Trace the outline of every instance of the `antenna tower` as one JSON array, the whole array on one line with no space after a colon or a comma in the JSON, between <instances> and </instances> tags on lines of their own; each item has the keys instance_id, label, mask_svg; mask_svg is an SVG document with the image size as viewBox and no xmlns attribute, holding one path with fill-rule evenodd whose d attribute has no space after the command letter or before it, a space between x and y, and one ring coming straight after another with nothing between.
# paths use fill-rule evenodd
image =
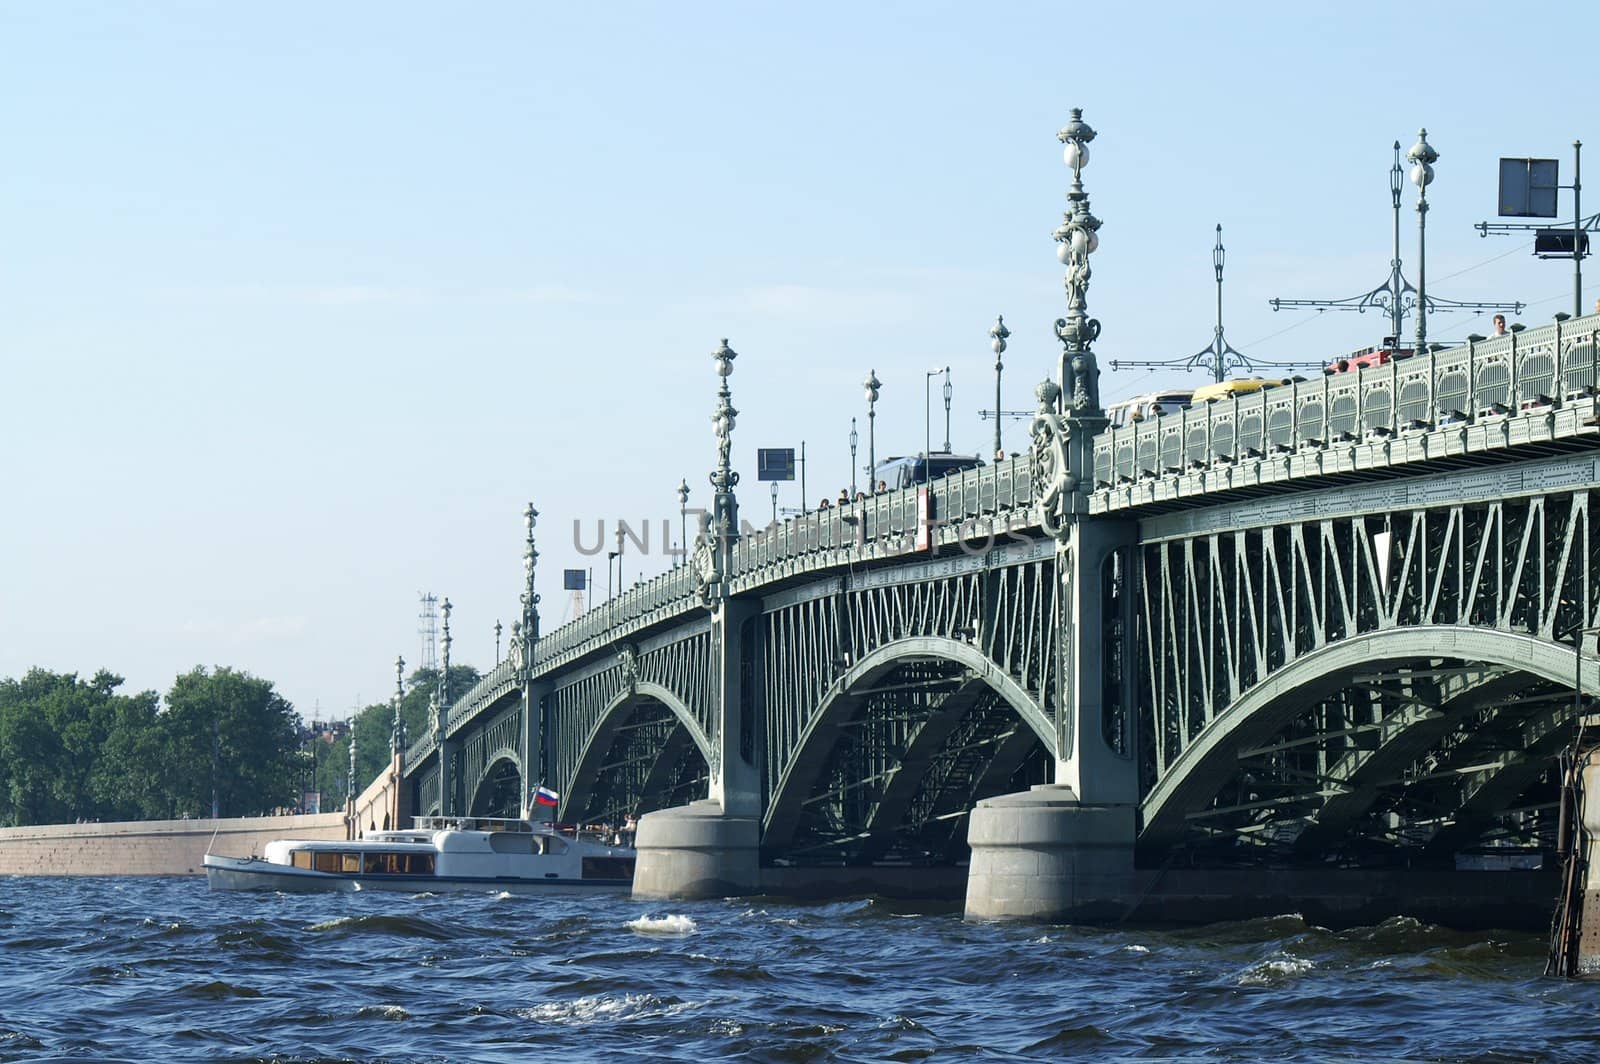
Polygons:
<instances>
[{"instance_id":1,"label":"antenna tower","mask_svg":"<svg viewBox=\"0 0 1600 1064\"><path fill-rule=\"evenodd\" d=\"M420 623L418 630L421 644L420 668L427 670L437 669L437 610L438 598L430 592L419 592L420 611L418 616Z\"/></svg>"}]
</instances>

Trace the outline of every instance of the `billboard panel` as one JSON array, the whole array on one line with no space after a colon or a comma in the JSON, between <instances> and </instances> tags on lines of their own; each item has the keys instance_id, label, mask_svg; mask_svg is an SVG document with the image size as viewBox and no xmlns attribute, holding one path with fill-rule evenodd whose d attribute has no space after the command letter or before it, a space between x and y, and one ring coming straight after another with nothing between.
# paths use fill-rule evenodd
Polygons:
<instances>
[{"instance_id":1,"label":"billboard panel","mask_svg":"<svg viewBox=\"0 0 1600 1064\"><path fill-rule=\"evenodd\" d=\"M1555 217L1557 213L1558 161L1553 159L1513 158L1500 158L1498 215L1506 217Z\"/></svg>"},{"instance_id":2,"label":"billboard panel","mask_svg":"<svg viewBox=\"0 0 1600 1064\"><path fill-rule=\"evenodd\" d=\"M795 452L793 448L758 448L758 481L793 481L795 477Z\"/></svg>"}]
</instances>

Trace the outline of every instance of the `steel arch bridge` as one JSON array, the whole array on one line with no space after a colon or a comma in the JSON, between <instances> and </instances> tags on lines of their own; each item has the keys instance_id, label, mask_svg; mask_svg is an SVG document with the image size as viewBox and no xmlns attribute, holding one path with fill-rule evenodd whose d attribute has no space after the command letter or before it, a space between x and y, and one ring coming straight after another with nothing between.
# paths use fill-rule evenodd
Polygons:
<instances>
[{"instance_id":1,"label":"steel arch bridge","mask_svg":"<svg viewBox=\"0 0 1600 1064\"><path fill-rule=\"evenodd\" d=\"M1596 661L1577 652L1583 630L1600 624L1599 435L1594 422L1600 318L1590 317L1116 428L1092 421L1054 464L1043 441L1030 454L759 530L703 529L694 558L544 636L514 641L511 657L441 715L441 726L403 754L404 789L412 811L517 812L541 782L562 792L561 819L604 822L709 797L758 817L763 861L791 865L941 864L965 860L965 820L978 800L1048 782L1067 784L1086 801L1135 805L1142 861L1387 864L1548 847L1553 831L1552 754L1570 738L1576 688L1600 690Z\"/></svg>"}]
</instances>

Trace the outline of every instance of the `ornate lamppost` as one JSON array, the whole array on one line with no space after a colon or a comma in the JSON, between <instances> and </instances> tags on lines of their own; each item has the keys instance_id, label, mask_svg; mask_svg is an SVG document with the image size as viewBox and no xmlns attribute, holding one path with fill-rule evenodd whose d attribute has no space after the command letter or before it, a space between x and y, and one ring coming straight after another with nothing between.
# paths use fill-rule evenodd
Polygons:
<instances>
[{"instance_id":1,"label":"ornate lamppost","mask_svg":"<svg viewBox=\"0 0 1600 1064\"><path fill-rule=\"evenodd\" d=\"M403 751L405 744L405 732L403 719L401 713L401 705L404 695L404 683L403 679L405 663L402 656L398 656L395 663L396 679L396 688L392 703L391 752L392 756L398 757Z\"/></svg>"},{"instance_id":2,"label":"ornate lamppost","mask_svg":"<svg viewBox=\"0 0 1600 1064\"><path fill-rule=\"evenodd\" d=\"M1007 347L1006 341L1011 334L1009 329L1004 325L1003 316L997 315L996 323L989 331L995 356L996 390L995 423L994 456L997 461L1003 456L1002 428L1001 421L1001 383L1003 367L1002 356Z\"/></svg>"},{"instance_id":3,"label":"ornate lamppost","mask_svg":"<svg viewBox=\"0 0 1600 1064\"><path fill-rule=\"evenodd\" d=\"M521 633L524 650L521 665L525 670L532 667L531 645L538 639L538 619L537 606L541 600L535 589L536 562L539 556L535 543L535 531L538 512L530 501L523 511L525 530L525 544L523 554L523 563L525 574L525 585L519 599L522 608ZM497 636L499 628L497 621Z\"/></svg>"},{"instance_id":4,"label":"ornate lamppost","mask_svg":"<svg viewBox=\"0 0 1600 1064\"><path fill-rule=\"evenodd\" d=\"M447 597L441 605L442 619L442 632L440 642L442 657L442 664L437 681L438 696L441 712L448 708L449 692L450 649L453 642L450 630L450 618L453 606Z\"/></svg>"},{"instance_id":5,"label":"ornate lamppost","mask_svg":"<svg viewBox=\"0 0 1600 1064\"><path fill-rule=\"evenodd\" d=\"M349 734L349 773L347 787L347 804L352 823L352 832L357 832L357 815L355 804L357 795L356 768L357 759L356 742L356 715L353 713L350 719ZM353 833L352 838L357 836Z\"/></svg>"},{"instance_id":6,"label":"ornate lamppost","mask_svg":"<svg viewBox=\"0 0 1600 1064\"><path fill-rule=\"evenodd\" d=\"M945 453L951 453L950 422L953 391L949 365L944 370L945 379L942 388L943 399L946 417L944 445L943 449Z\"/></svg>"},{"instance_id":7,"label":"ornate lamppost","mask_svg":"<svg viewBox=\"0 0 1600 1064\"><path fill-rule=\"evenodd\" d=\"M616 572L617 592L619 596L622 594L625 586L623 582L623 563L624 531L619 522L619 526L616 530L615 535L617 547L615 554L616 560Z\"/></svg>"},{"instance_id":8,"label":"ornate lamppost","mask_svg":"<svg viewBox=\"0 0 1600 1064\"><path fill-rule=\"evenodd\" d=\"M731 564L731 545L738 535L738 507L734 490L740 475L731 466L731 434L736 424L737 411L732 405L728 378L731 374L737 354L724 338L712 354L719 379L717 402L711 417L718 448L717 463L709 478L713 491L712 507L700 514L700 534L704 540L705 553L700 557L697 581L703 601L709 606L725 593L724 579Z\"/></svg>"},{"instance_id":9,"label":"ornate lamppost","mask_svg":"<svg viewBox=\"0 0 1600 1064\"><path fill-rule=\"evenodd\" d=\"M856 462L859 437L857 429L857 418L851 417L851 429L848 437L851 460L850 492L853 499L857 492L857 476Z\"/></svg>"},{"instance_id":10,"label":"ornate lamppost","mask_svg":"<svg viewBox=\"0 0 1600 1064\"><path fill-rule=\"evenodd\" d=\"M1069 416L1101 417L1098 393L1098 369L1091 347L1100 330L1100 323L1086 313L1086 292L1091 276L1089 257L1097 248L1100 220L1092 215L1080 172L1089 163L1089 144L1096 136L1095 131L1082 120L1081 109L1073 107L1068 125L1058 132L1058 140L1064 144L1063 161L1072 170L1073 178L1063 222L1053 233L1059 261L1067 268L1065 278L1068 308L1066 318L1056 320L1055 331L1063 346L1058 372L1061 412Z\"/></svg>"},{"instance_id":11,"label":"ornate lamppost","mask_svg":"<svg viewBox=\"0 0 1600 1064\"><path fill-rule=\"evenodd\" d=\"M683 563L687 563L688 551L686 532L686 524L687 502L691 493L686 478L682 478L677 489L677 495L680 505L680 553Z\"/></svg>"},{"instance_id":12,"label":"ornate lamppost","mask_svg":"<svg viewBox=\"0 0 1600 1064\"><path fill-rule=\"evenodd\" d=\"M738 411L731 405L731 392L728 381L737 355L724 338L712 354L719 379L718 401L712 417L718 448L718 465L709 478L714 489L713 518L719 536L727 542L737 535L737 502L733 490L739 479L739 474L731 468L731 433L735 427Z\"/></svg>"},{"instance_id":13,"label":"ornate lamppost","mask_svg":"<svg viewBox=\"0 0 1600 1064\"><path fill-rule=\"evenodd\" d=\"M453 607L447 597L442 604L443 625L440 643L442 652L442 663L436 679L436 688L432 703L432 731L439 758L440 800L440 814L453 815L452 791L453 787L450 770L450 753L446 744L449 689L450 649L452 641L450 630L450 615Z\"/></svg>"},{"instance_id":14,"label":"ornate lamppost","mask_svg":"<svg viewBox=\"0 0 1600 1064\"><path fill-rule=\"evenodd\" d=\"M931 468L931 382L933 378L941 374L946 374L948 384L949 366L945 367L935 367L925 372L925 427L924 480L932 479L928 472Z\"/></svg>"},{"instance_id":15,"label":"ornate lamppost","mask_svg":"<svg viewBox=\"0 0 1600 1064\"><path fill-rule=\"evenodd\" d=\"M497 619L494 626L495 642L495 661L497 668L501 661L501 639L503 630L501 622Z\"/></svg>"},{"instance_id":16,"label":"ornate lamppost","mask_svg":"<svg viewBox=\"0 0 1600 1064\"><path fill-rule=\"evenodd\" d=\"M882 382L875 376L875 370L869 370L869 374L863 383L868 410L869 427L868 438L868 453L869 494L875 492L877 484L875 458L875 404L879 397L879 391Z\"/></svg>"},{"instance_id":17,"label":"ornate lamppost","mask_svg":"<svg viewBox=\"0 0 1600 1064\"><path fill-rule=\"evenodd\" d=\"M522 768L522 808L528 809L535 788L542 784L542 756L544 728L542 719L535 728L535 716L542 706L533 688L535 653L539 632L538 605L541 599L536 590L536 566L539 555L535 543L535 531L538 512L530 501L524 508L525 542L523 557L525 584L520 596L521 618L514 624L513 655L518 670L523 702L520 741Z\"/></svg>"},{"instance_id":18,"label":"ornate lamppost","mask_svg":"<svg viewBox=\"0 0 1600 1064\"><path fill-rule=\"evenodd\" d=\"M1418 141L1407 151L1407 159L1413 164L1409 178L1418 188L1419 248L1418 266L1416 351L1419 356L1426 351L1426 322L1427 312L1425 242L1427 204L1426 189L1433 179L1433 163L1438 160L1439 154L1426 140L1426 129L1420 129Z\"/></svg>"}]
</instances>

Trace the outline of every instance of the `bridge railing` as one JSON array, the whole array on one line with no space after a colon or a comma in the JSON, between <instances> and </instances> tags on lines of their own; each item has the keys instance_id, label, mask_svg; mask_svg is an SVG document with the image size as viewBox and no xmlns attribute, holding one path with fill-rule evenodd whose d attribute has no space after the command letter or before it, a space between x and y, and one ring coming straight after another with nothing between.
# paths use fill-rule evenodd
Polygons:
<instances>
[{"instance_id":1,"label":"bridge railing","mask_svg":"<svg viewBox=\"0 0 1600 1064\"><path fill-rule=\"evenodd\" d=\"M1094 442L1095 483L1098 488L1266 455L1455 424L1474 423L1531 410L1543 411L1581 397L1594 396L1600 387L1600 314L1420 354L1375 367L1365 367L1206 404L1101 432Z\"/></svg>"},{"instance_id":2,"label":"bridge railing","mask_svg":"<svg viewBox=\"0 0 1600 1064\"><path fill-rule=\"evenodd\" d=\"M679 565L633 586L540 639L535 649L535 668L595 638L669 607L677 606L687 608L692 602L697 588L692 566Z\"/></svg>"},{"instance_id":3,"label":"bridge railing","mask_svg":"<svg viewBox=\"0 0 1600 1064\"><path fill-rule=\"evenodd\" d=\"M732 576L746 576L786 562L833 550L880 544L890 550L911 549L920 521L917 487L882 492L859 500L798 516L743 536L733 548ZM929 484L930 519L944 525L956 525L966 520L1029 507L1032 503L1031 463L1025 455L940 477Z\"/></svg>"}]
</instances>

